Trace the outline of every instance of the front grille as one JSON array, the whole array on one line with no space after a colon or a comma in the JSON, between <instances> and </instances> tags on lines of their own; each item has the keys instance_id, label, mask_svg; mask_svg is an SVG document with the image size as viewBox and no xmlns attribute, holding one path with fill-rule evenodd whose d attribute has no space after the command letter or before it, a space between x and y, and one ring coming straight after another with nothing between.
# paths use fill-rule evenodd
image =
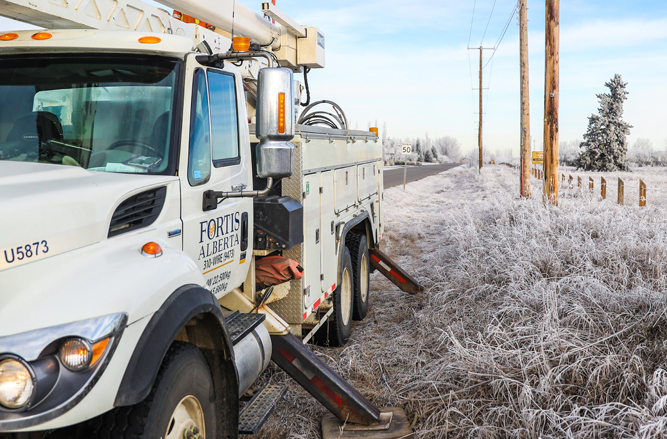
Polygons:
<instances>
[{"instance_id":1,"label":"front grille","mask_svg":"<svg viewBox=\"0 0 667 439\"><path fill-rule=\"evenodd\" d=\"M117 208L112 217L109 230L108 237L111 237L134 230L151 225L158 217L164 204L166 193L166 187L161 187L146 191L131 197L123 201Z\"/></svg>"}]
</instances>

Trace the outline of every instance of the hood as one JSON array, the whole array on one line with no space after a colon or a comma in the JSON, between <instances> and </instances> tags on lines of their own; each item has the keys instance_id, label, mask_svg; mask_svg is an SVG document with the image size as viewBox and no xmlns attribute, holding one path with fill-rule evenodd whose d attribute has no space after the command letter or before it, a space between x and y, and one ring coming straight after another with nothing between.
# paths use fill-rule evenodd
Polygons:
<instances>
[{"instance_id":1,"label":"hood","mask_svg":"<svg viewBox=\"0 0 667 439\"><path fill-rule=\"evenodd\" d=\"M177 181L177 177L111 173L88 171L80 167L34 163L0 161L0 271L56 255L99 242L107 238L111 218L116 207L130 194L146 188Z\"/></svg>"}]
</instances>

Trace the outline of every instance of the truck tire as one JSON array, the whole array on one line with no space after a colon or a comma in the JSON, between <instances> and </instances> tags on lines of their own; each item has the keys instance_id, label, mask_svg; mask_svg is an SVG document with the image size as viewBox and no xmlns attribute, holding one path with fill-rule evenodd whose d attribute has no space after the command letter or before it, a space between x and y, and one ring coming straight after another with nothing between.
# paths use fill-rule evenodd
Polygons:
<instances>
[{"instance_id":1,"label":"truck tire","mask_svg":"<svg viewBox=\"0 0 667 439\"><path fill-rule=\"evenodd\" d=\"M104 415L97 427L95 437L113 439L172 439L188 437L199 439L216 438L216 414L214 385L210 370L202 352L192 344L175 341L170 347L165 357L151 392L145 400L133 406L118 408Z\"/></svg>"},{"instance_id":2,"label":"truck tire","mask_svg":"<svg viewBox=\"0 0 667 439\"><path fill-rule=\"evenodd\" d=\"M353 271L353 316L354 320L362 320L366 317L368 310L369 293L370 269L368 249L366 236L362 234L349 234L346 238L345 242L350 252Z\"/></svg>"},{"instance_id":3,"label":"truck tire","mask_svg":"<svg viewBox=\"0 0 667 439\"><path fill-rule=\"evenodd\" d=\"M344 247L340 272L340 282L333 294L333 306L334 310L327 322L315 335L315 340L318 344L325 345L332 347L339 347L345 345L350 336L353 304L353 271L350 253L348 249Z\"/></svg>"}]
</instances>

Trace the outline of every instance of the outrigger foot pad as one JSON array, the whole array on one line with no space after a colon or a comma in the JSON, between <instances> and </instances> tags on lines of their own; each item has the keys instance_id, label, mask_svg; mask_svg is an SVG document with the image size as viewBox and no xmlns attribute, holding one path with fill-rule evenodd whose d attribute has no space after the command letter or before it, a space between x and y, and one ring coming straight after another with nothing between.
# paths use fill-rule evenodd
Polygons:
<instances>
[{"instance_id":1,"label":"outrigger foot pad","mask_svg":"<svg viewBox=\"0 0 667 439\"><path fill-rule=\"evenodd\" d=\"M338 419L332 414L328 413L323 417L321 422L322 434L322 439L414 439L414 434L403 409L398 407L381 408L380 420L376 423L369 425L350 424Z\"/></svg>"}]
</instances>

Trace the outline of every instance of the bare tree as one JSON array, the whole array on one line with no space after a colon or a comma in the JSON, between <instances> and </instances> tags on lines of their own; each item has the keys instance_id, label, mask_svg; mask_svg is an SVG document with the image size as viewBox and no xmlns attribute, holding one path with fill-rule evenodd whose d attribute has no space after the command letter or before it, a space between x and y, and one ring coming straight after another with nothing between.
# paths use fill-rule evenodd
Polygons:
<instances>
[{"instance_id":1,"label":"bare tree","mask_svg":"<svg viewBox=\"0 0 667 439\"><path fill-rule=\"evenodd\" d=\"M628 157L630 161L640 166L652 165L656 158L654 155L654 151L652 143L649 139L643 138L638 138L634 143L628 152Z\"/></svg>"},{"instance_id":2,"label":"bare tree","mask_svg":"<svg viewBox=\"0 0 667 439\"><path fill-rule=\"evenodd\" d=\"M449 136L445 136L435 139L434 143L439 153L449 158L453 161L458 161L461 157L461 146L459 142L455 137Z\"/></svg>"}]
</instances>

